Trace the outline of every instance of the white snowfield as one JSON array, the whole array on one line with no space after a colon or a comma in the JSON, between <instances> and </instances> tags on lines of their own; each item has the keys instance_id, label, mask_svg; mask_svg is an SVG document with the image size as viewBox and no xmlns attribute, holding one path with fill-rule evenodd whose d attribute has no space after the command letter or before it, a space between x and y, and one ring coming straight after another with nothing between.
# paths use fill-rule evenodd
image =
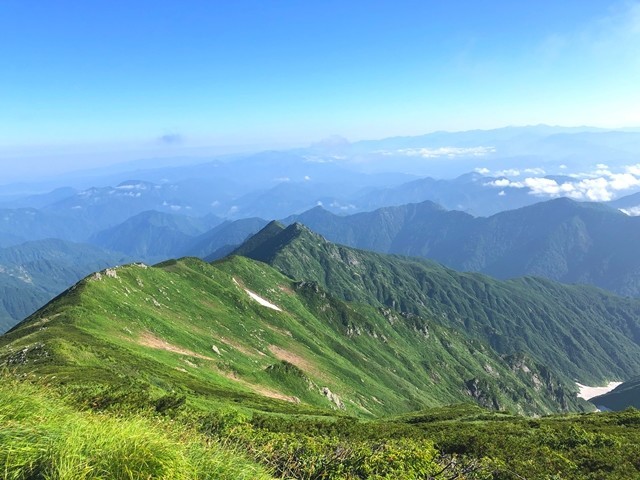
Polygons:
<instances>
[{"instance_id":1,"label":"white snowfield","mask_svg":"<svg viewBox=\"0 0 640 480\"><path fill-rule=\"evenodd\" d=\"M579 388L578 397L588 400L592 398L609 392L614 389L618 386L622 384L622 382L611 382L607 385L603 387L596 387L586 386L576 382L576 384Z\"/></svg>"},{"instance_id":2,"label":"white snowfield","mask_svg":"<svg viewBox=\"0 0 640 480\"><path fill-rule=\"evenodd\" d=\"M255 293L245 288L246 293L254 300L263 306L278 311L282 311L282 309L265 299L261 297Z\"/></svg>"},{"instance_id":3,"label":"white snowfield","mask_svg":"<svg viewBox=\"0 0 640 480\"><path fill-rule=\"evenodd\" d=\"M254 292L242 287L245 291L250 297L261 305L274 310L278 311L282 311L282 309L265 299L261 297ZM232 277L233 282L237 285L240 286L236 279Z\"/></svg>"}]
</instances>

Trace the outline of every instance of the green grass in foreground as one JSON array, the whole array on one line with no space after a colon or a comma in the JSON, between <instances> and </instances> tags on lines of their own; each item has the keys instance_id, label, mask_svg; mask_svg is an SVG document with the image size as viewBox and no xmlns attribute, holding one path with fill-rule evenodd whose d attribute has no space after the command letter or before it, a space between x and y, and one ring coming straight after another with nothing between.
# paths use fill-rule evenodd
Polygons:
<instances>
[{"instance_id":1,"label":"green grass in foreground","mask_svg":"<svg viewBox=\"0 0 640 480\"><path fill-rule=\"evenodd\" d=\"M247 479L258 480L271 478L264 469L243 458L238 452L216 440L208 439L167 419L136 416L121 416L75 411L44 391L24 383L13 382L4 377L0 389L0 478L7 480L32 479L64 480L89 479L170 479L175 480L198 479Z\"/></svg>"},{"instance_id":2,"label":"green grass in foreground","mask_svg":"<svg viewBox=\"0 0 640 480\"><path fill-rule=\"evenodd\" d=\"M266 412L249 415L231 406L218 411L203 412L186 405L159 415L155 409L130 409L128 404L117 404L104 411L77 410L55 389L19 381L0 374L0 479L22 479L70 480L83 479L260 479L272 478L318 480L523 480L612 480L640 478L640 412L634 409L618 412L562 415L534 418L487 410L471 404L431 409L386 419L367 420L343 416L310 416Z\"/></svg>"}]
</instances>

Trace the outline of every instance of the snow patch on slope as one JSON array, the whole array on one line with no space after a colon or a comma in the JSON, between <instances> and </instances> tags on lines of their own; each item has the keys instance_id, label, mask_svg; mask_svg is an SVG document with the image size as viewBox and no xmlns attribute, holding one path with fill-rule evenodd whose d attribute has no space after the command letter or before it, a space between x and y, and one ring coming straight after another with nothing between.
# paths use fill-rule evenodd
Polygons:
<instances>
[{"instance_id":1,"label":"snow patch on slope","mask_svg":"<svg viewBox=\"0 0 640 480\"><path fill-rule=\"evenodd\" d=\"M586 386L576 382L576 384L579 388L578 398L579 397L585 400L589 400L594 397L607 393L614 389L618 386L622 384L622 382L611 382L607 385L603 387L596 387Z\"/></svg>"},{"instance_id":2,"label":"snow patch on slope","mask_svg":"<svg viewBox=\"0 0 640 480\"><path fill-rule=\"evenodd\" d=\"M255 293L245 288L245 291L250 297L261 305L274 310L278 311L282 311L282 309L263 298L258 295Z\"/></svg>"},{"instance_id":3,"label":"snow patch on slope","mask_svg":"<svg viewBox=\"0 0 640 480\"><path fill-rule=\"evenodd\" d=\"M282 311L282 309L276 305L261 297L257 294L243 287L242 287L245 292L255 301L261 305L268 308L278 311ZM240 286L240 285L235 278L231 278L236 285Z\"/></svg>"}]
</instances>

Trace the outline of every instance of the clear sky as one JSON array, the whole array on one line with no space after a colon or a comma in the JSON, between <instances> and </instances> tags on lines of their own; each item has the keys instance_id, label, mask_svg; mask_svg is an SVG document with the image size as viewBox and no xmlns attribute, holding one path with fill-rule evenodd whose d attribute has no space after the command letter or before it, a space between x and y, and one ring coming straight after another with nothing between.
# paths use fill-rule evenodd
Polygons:
<instances>
[{"instance_id":1,"label":"clear sky","mask_svg":"<svg viewBox=\"0 0 640 480\"><path fill-rule=\"evenodd\" d=\"M640 2L599 0L403 1L174 0L134 1L0 0L0 158L5 172L20 168L44 167L43 158L54 158L58 165L92 165L143 154L196 151L203 146L222 148L303 145L334 133L353 140L425 133L435 130L456 130L542 123L562 125L640 126Z\"/></svg>"}]
</instances>

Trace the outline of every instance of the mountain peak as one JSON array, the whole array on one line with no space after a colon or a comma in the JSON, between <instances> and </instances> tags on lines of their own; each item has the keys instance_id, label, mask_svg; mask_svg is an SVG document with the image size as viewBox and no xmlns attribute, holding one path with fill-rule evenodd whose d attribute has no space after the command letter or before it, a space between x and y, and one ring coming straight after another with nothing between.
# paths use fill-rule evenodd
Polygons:
<instances>
[{"instance_id":1,"label":"mountain peak","mask_svg":"<svg viewBox=\"0 0 640 480\"><path fill-rule=\"evenodd\" d=\"M285 227L280 222L273 220L255 234L247 239L245 242L232 252L233 255L239 255L246 256L258 259L265 262L270 257L269 253L274 240L279 237L281 233L285 231Z\"/></svg>"},{"instance_id":2,"label":"mountain peak","mask_svg":"<svg viewBox=\"0 0 640 480\"><path fill-rule=\"evenodd\" d=\"M299 222L294 222L285 229L285 231L289 231L293 233L313 233L310 229L303 224Z\"/></svg>"},{"instance_id":3,"label":"mountain peak","mask_svg":"<svg viewBox=\"0 0 640 480\"><path fill-rule=\"evenodd\" d=\"M231 254L244 256L268 263L280 252L298 239L306 239L316 241L325 241L323 237L312 231L307 227L299 222L295 222L285 228L278 221L272 221L260 231L246 241Z\"/></svg>"},{"instance_id":4,"label":"mountain peak","mask_svg":"<svg viewBox=\"0 0 640 480\"><path fill-rule=\"evenodd\" d=\"M281 231L285 228L283 224L276 220L272 220L265 225L266 226L257 233L266 232L272 232L270 231L277 232Z\"/></svg>"}]
</instances>

